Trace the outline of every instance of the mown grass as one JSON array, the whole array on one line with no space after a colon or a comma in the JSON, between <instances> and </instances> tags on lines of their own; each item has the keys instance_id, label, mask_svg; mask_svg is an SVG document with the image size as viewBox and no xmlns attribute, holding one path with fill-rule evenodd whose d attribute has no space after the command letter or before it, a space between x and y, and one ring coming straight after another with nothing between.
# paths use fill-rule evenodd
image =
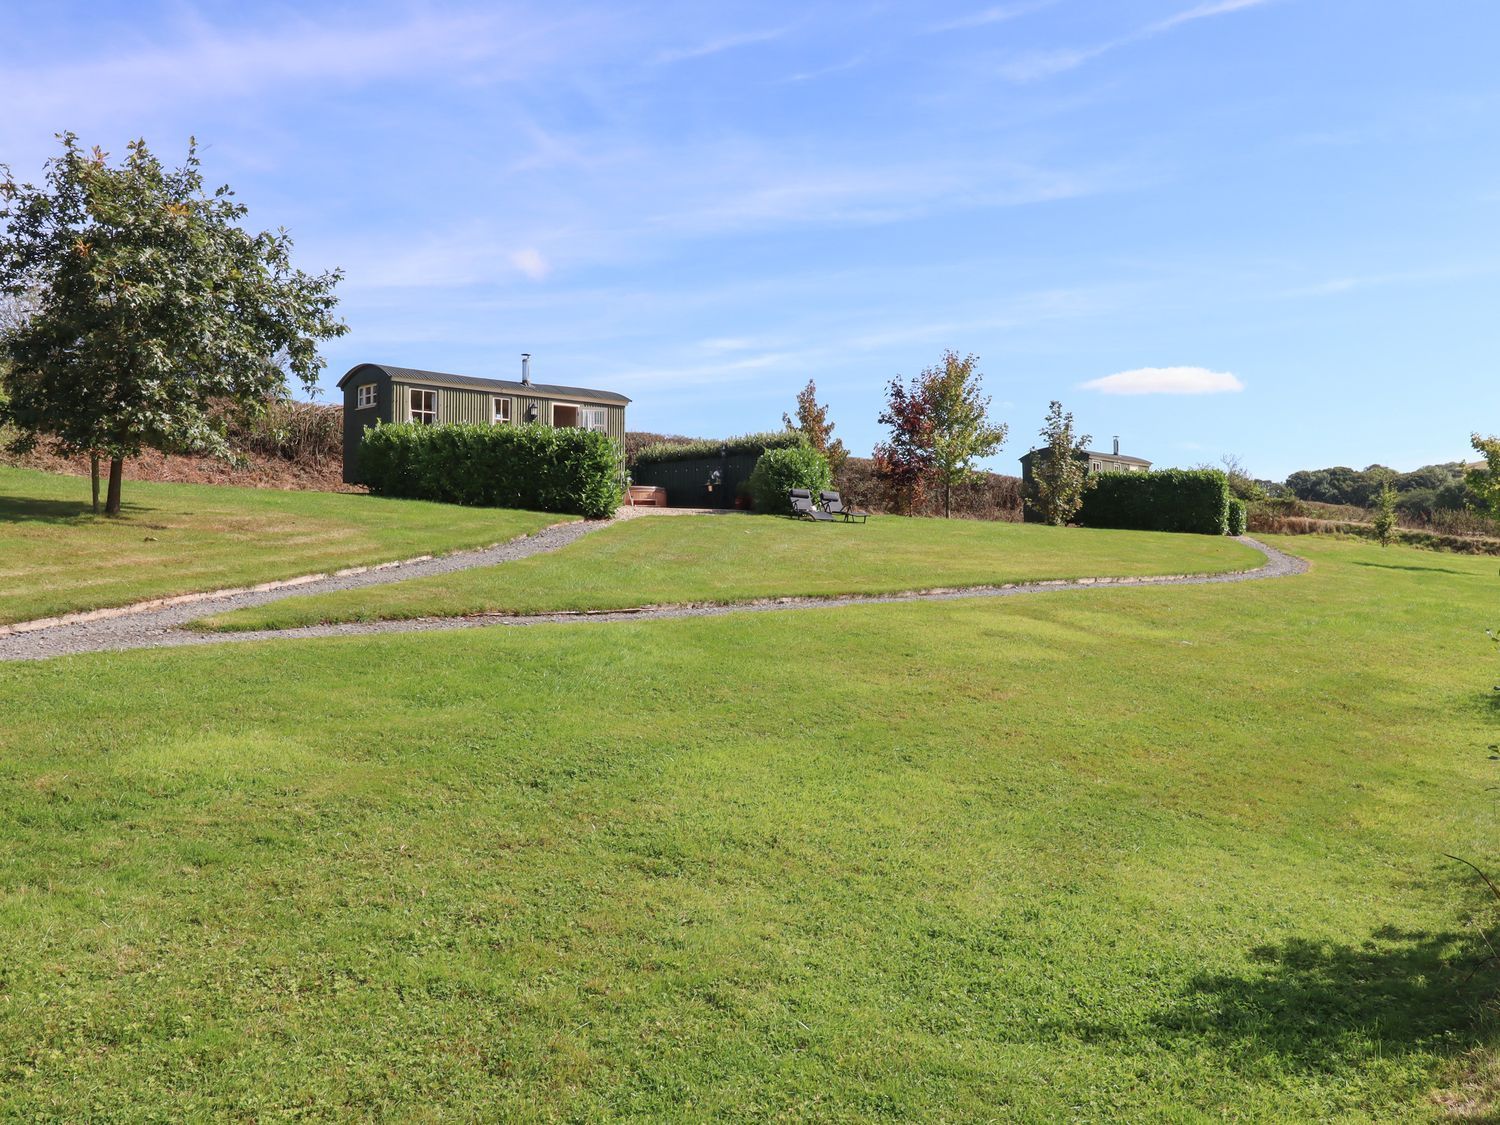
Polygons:
<instances>
[{"instance_id":1,"label":"mown grass","mask_svg":"<svg viewBox=\"0 0 1500 1125\"><path fill-rule=\"evenodd\" d=\"M500 542L571 517L525 512L466 508L348 494L264 490L224 486L126 482L121 517L111 519L91 514L87 480L0 466L0 624L127 603L160 596L229 587Z\"/></svg>"},{"instance_id":2,"label":"mown grass","mask_svg":"<svg viewBox=\"0 0 1500 1125\"><path fill-rule=\"evenodd\" d=\"M1077 577L1219 572L1252 568L1263 562L1261 554L1236 542L1214 537L1074 529L964 520L873 518L865 525L822 525L768 517L728 516L718 518L644 517L598 532L553 555L373 589L296 598L204 619L199 628L230 631L329 623L497 612L514 613L631 608L645 605L743 601L768 597L856 593L875 594L943 587Z\"/></svg>"},{"instance_id":3,"label":"mown grass","mask_svg":"<svg viewBox=\"0 0 1500 1125\"><path fill-rule=\"evenodd\" d=\"M1285 544L1315 559L1309 576L1254 584L1071 592L1000 602L983 600L143 652L0 668L0 1102L13 1117L658 1119L1428 1120L1450 1087L1494 1112L1470 1049L1493 1042L1482 1008L1497 983L1480 962L1473 917L1489 907L1444 851L1495 862L1493 657L1479 627L1495 622L1494 562L1306 538Z\"/></svg>"}]
</instances>

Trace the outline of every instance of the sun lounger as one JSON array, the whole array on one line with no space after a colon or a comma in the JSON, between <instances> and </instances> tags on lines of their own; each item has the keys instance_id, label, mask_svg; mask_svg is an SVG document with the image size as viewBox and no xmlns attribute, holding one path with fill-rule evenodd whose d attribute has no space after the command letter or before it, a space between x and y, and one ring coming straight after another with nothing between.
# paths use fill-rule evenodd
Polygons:
<instances>
[{"instance_id":1,"label":"sun lounger","mask_svg":"<svg viewBox=\"0 0 1500 1125\"><path fill-rule=\"evenodd\" d=\"M792 488L789 492L789 502L793 518L810 518L816 521L832 521L834 517L826 512L817 509L812 502L810 490Z\"/></svg>"},{"instance_id":2,"label":"sun lounger","mask_svg":"<svg viewBox=\"0 0 1500 1125\"><path fill-rule=\"evenodd\" d=\"M842 517L846 523L858 519L861 523L867 520L869 513L860 509L848 507L843 501L839 492L835 491L821 491L820 497L824 511L833 516Z\"/></svg>"}]
</instances>

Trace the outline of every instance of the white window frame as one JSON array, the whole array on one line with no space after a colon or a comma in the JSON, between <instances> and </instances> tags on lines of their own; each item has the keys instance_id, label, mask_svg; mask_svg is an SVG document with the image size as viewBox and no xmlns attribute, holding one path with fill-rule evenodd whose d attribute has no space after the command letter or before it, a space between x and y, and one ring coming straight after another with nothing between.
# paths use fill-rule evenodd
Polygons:
<instances>
[{"instance_id":1,"label":"white window frame","mask_svg":"<svg viewBox=\"0 0 1500 1125\"><path fill-rule=\"evenodd\" d=\"M492 424L512 424L514 414L513 399L507 396L492 396Z\"/></svg>"},{"instance_id":2,"label":"white window frame","mask_svg":"<svg viewBox=\"0 0 1500 1125\"><path fill-rule=\"evenodd\" d=\"M583 408L580 404L565 402L551 402L549 412L549 424L554 428L578 428L582 417ZM559 407L570 409L575 411L575 424L570 427L559 427L556 422L556 412Z\"/></svg>"},{"instance_id":3,"label":"white window frame","mask_svg":"<svg viewBox=\"0 0 1500 1125\"><path fill-rule=\"evenodd\" d=\"M1091 461L1091 472L1098 473L1102 471L1102 463L1097 460Z\"/></svg>"},{"instance_id":4,"label":"white window frame","mask_svg":"<svg viewBox=\"0 0 1500 1125\"><path fill-rule=\"evenodd\" d=\"M408 400L409 414L412 421L427 424L436 424L438 420L438 396L436 390L417 388L409 388ZM418 395L431 396L431 409L417 408Z\"/></svg>"},{"instance_id":5,"label":"white window frame","mask_svg":"<svg viewBox=\"0 0 1500 1125\"><path fill-rule=\"evenodd\" d=\"M601 432L608 432L608 417L607 408L603 407L583 405L578 407L579 428L587 430L595 430Z\"/></svg>"},{"instance_id":6,"label":"white window frame","mask_svg":"<svg viewBox=\"0 0 1500 1125\"><path fill-rule=\"evenodd\" d=\"M377 404L377 384L362 384L357 386L356 399L356 409L374 408Z\"/></svg>"}]
</instances>

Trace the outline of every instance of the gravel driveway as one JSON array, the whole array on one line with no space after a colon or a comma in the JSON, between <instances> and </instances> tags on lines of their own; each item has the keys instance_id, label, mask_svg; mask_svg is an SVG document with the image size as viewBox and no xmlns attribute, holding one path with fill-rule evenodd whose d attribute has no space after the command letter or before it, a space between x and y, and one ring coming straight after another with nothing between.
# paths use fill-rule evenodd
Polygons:
<instances>
[{"instance_id":1,"label":"gravel driveway","mask_svg":"<svg viewBox=\"0 0 1500 1125\"><path fill-rule=\"evenodd\" d=\"M608 525L611 521L579 521L555 526L491 548L385 566L278 587L206 596L143 610L104 611L101 615L18 632L0 632L0 661L35 660L82 653L190 645L225 644L256 640L369 635L467 628L719 616L736 613L982 597L1001 597L1092 588L1219 584L1285 577L1306 572L1308 563L1246 536L1238 540L1265 554L1266 564L1254 570L1212 575L1184 575L1126 578L1094 578L920 591L889 595L861 595L768 599L742 603L669 606L630 611L526 615L481 614L473 616L317 626L295 629L232 633L197 633L181 626L210 615L292 597L359 588L502 563L556 550Z\"/></svg>"}]
</instances>

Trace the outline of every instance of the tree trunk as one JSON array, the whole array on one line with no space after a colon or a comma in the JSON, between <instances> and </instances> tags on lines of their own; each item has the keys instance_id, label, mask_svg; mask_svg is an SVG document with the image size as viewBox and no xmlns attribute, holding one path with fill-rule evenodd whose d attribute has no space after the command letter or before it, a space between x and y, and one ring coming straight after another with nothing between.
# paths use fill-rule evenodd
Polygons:
<instances>
[{"instance_id":1,"label":"tree trunk","mask_svg":"<svg viewBox=\"0 0 1500 1125\"><path fill-rule=\"evenodd\" d=\"M100 459L97 451L92 451L90 455L92 510L94 514L99 514L100 510Z\"/></svg>"},{"instance_id":2,"label":"tree trunk","mask_svg":"<svg viewBox=\"0 0 1500 1125\"><path fill-rule=\"evenodd\" d=\"M120 511L123 457L111 457L109 473L108 490L105 511L105 515L118 515Z\"/></svg>"},{"instance_id":3,"label":"tree trunk","mask_svg":"<svg viewBox=\"0 0 1500 1125\"><path fill-rule=\"evenodd\" d=\"M944 483L944 500L945 518L951 519L951 481L945 478Z\"/></svg>"}]
</instances>

